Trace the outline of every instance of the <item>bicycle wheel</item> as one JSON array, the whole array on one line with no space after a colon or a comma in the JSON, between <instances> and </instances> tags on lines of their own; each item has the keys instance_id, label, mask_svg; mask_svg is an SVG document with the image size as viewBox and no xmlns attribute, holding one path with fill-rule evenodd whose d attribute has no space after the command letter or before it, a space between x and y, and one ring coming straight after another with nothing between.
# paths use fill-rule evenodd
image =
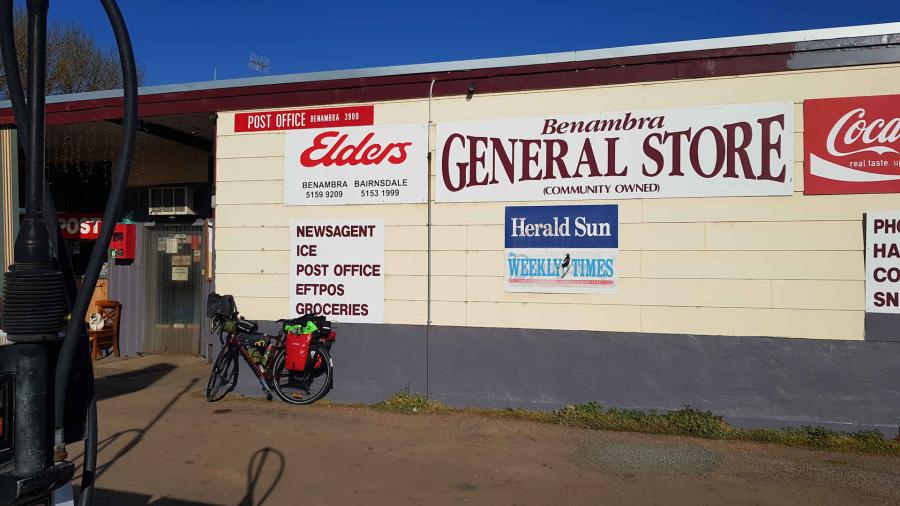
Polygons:
<instances>
[{"instance_id":1,"label":"bicycle wheel","mask_svg":"<svg viewBox=\"0 0 900 506\"><path fill-rule=\"evenodd\" d=\"M299 405L310 404L320 399L329 391L333 384L333 364L329 353L323 347L314 350L315 355L312 360L312 364L305 371L290 371L285 368L285 354L283 350L276 356L274 364L274 375L273 386L277 395L286 402Z\"/></svg>"},{"instance_id":2,"label":"bicycle wheel","mask_svg":"<svg viewBox=\"0 0 900 506\"><path fill-rule=\"evenodd\" d=\"M237 382L239 369L238 358L238 353L236 349L226 344L220 352L215 362L210 375L206 391L206 401L213 402L220 400L229 392L233 389Z\"/></svg>"}]
</instances>

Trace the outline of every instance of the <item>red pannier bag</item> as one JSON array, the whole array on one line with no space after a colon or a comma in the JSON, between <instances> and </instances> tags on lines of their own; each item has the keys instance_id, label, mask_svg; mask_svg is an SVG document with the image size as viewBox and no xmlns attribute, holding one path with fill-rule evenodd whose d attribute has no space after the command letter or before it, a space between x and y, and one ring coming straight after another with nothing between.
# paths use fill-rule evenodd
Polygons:
<instances>
[{"instance_id":1,"label":"red pannier bag","mask_svg":"<svg viewBox=\"0 0 900 506\"><path fill-rule=\"evenodd\" d=\"M306 367L309 354L309 349L312 338L312 334L298 334L288 333L286 340L286 349L285 368L291 371L303 371Z\"/></svg>"}]
</instances>

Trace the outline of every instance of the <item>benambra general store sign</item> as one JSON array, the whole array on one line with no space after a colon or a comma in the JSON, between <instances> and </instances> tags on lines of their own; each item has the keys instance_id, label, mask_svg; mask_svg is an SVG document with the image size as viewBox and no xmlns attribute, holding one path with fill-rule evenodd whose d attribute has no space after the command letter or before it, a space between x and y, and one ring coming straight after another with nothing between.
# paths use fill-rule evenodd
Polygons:
<instances>
[{"instance_id":1,"label":"benambra general store sign","mask_svg":"<svg viewBox=\"0 0 900 506\"><path fill-rule=\"evenodd\" d=\"M787 195L793 192L793 104L785 102L653 110L640 110L580 115L437 123L436 201L443 202L573 200L681 197Z\"/></svg>"}]
</instances>

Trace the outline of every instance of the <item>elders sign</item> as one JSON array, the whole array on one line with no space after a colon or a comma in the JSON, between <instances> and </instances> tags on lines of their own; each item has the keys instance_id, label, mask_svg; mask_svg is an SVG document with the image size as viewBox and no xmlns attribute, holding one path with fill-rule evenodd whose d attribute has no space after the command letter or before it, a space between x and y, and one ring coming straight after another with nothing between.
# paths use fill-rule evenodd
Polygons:
<instances>
[{"instance_id":1,"label":"elders sign","mask_svg":"<svg viewBox=\"0 0 900 506\"><path fill-rule=\"evenodd\" d=\"M291 222L291 243L290 313L294 316L313 313L322 315L339 322L384 323L384 225L381 219L360 219L296 220Z\"/></svg>"},{"instance_id":2,"label":"elders sign","mask_svg":"<svg viewBox=\"0 0 900 506\"><path fill-rule=\"evenodd\" d=\"M427 196L427 172L428 134L426 124L407 125L355 126L288 131L285 135L285 205L329 205L354 204L425 203Z\"/></svg>"},{"instance_id":3,"label":"elders sign","mask_svg":"<svg viewBox=\"0 0 900 506\"><path fill-rule=\"evenodd\" d=\"M437 202L572 200L681 197L790 195L793 190L793 103L762 103L674 109L640 110L580 115L440 123L437 127Z\"/></svg>"}]
</instances>

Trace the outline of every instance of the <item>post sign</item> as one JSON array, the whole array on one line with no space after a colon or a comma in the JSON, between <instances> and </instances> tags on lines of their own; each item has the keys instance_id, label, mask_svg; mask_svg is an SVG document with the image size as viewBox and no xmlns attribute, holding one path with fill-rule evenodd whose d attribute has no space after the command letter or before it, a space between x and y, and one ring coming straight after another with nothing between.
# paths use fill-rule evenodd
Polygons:
<instances>
[{"instance_id":1,"label":"post sign","mask_svg":"<svg viewBox=\"0 0 900 506\"><path fill-rule=\"evenodd\" d=\"M505 207L505 290L512 292L598 293L616 293L618 276L618 205L569 205L565 206L527 206Z\"/></svg>"},{"instance_id":2,"label":"post sign","mask_svg":"<svg viewBox=\"0 0 900 506\"><path fill-rule=\"evenodd\" d=\"M98 213L72 213L60 212L57 216L60 229L64 239L96 240L99 236L102 214Z\"/></svg>"},{"instance_id":3,"label":"post sign","mask_svg":"<svg viewBox=\"0 0 900 506\"><path fill-rule=\"evenodd\" d=\"M366 218L362 219L321 219L295 220L291 222L291 242L290 312L294 317L312 313L323 315L337 322L384 323L384 225L381 219Z\"/></svg>"},{"instance_id":4,"label":"post sign","mask_svg":"<svg viewBox=\"0 0 900 506\"><path fill-rule=\"evenodd\" d=\"M374 121L374 105L369 105L325 108L249 112L235 113L234 118L234 132L251 132L270 131L349 126L372 125Z\"/></svg>"},{"instance_id":5,"label":"post sign","mask_svg":"<svg viewBox=\"0 0 900 506\"><path fill-rule=\"evenodd\" d=\"M804 105L804 128L805 172L804 194L900 193L900 95L878 96L805 100Z\"/></svg>"},{"instance_id":6,"label":"post sign","mask_svg":"<svg viewBox=\"0 0 900 506\"><path fill-rule=\"evenodd\" d=\"M867 213L866 226L866 311L876 313L900 313L900 210L880 210Z\"/></svg>"},{"instance_id":7,"label":"post sign","mask_svg":"<svg viewBox=\"0 0 900 506\"><path fill-rule=\"evenodd\" d=\"M284 200L286 205L378 204L395 203L425 203L427 198L428 156L428 132L426 124L411 124L302 130L287 132L285 142L285 157Z\"/></svg>"},{"instance_id":8,"label":"post sign","mask_svg":"<svg viewBox=\"0 0 900 506\"><path fill-rule=\"evenodd\" d=\"M440 123L437 128L436 200L443 202L582 200L639 198L790 195L793 190L793 103L780 102L653 110L639 110L566 116L554 116Z\"/></svg>"}]
</instances>

